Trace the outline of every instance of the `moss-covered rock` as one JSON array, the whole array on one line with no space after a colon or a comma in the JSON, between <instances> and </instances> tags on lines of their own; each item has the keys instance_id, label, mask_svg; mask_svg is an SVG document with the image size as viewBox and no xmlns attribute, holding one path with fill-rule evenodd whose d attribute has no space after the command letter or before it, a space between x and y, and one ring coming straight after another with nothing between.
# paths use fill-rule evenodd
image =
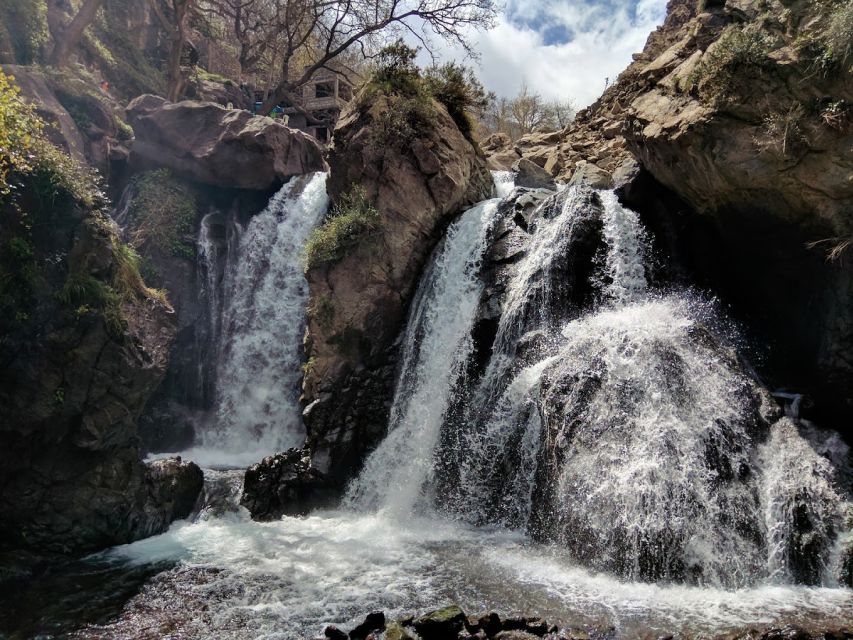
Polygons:
<instances>
[{"instance_id":1,"label":"moss-covered rock","mask_svg":"<svg viewBox=\"0 0 853 640\"><path fill-rule=\"evenodd\" d=\"M184 508L193 485L178 496L163 486L191 472L181 465L148 470L139 458L135 419L165 371L174 328L164 295L147 287L139 273L137 255L120 240L106 212L107 204L94 175L48 143L40 132L43 126L30 108L6 87L0 86L0 105L6 97L5 123L10 112L28 130L26 163L9 156L7 147L0 144L0 167L5 167L0 195L0 303L0 468L0 549L26 548L63 553L86 552L159 532Z\"/></svg>"}]
</instances>

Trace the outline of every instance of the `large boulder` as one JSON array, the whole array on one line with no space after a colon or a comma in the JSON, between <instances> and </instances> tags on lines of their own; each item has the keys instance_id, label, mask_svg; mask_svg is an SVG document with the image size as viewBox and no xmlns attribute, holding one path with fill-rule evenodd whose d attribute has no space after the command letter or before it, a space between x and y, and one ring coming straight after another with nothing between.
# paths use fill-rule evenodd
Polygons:
<instances>
[{"instance_id":1,"label":"large boulder","mask_svg":"<svg viewBox=\"0 0 853 640\"><path fill-rule=\"evenodd\" d=\"M310 455L306 450L290 449L288 451L270 456L253 465L246 470L240 504L248 509L254 520L273 520L285 515L293 516L305 514L315 507L324 506L331 502L332 492L324 474L311 466Z\"/></svg>"},{"instance_id":2,"label":"large boulder","mask_svg":"<svg viewBox=\"0 0 853 640\"><path fill-rule=\"evenodd\" d=\"M135 133L130 159L131 165L139 169L168 167L177 175L196 182L218 187L263 190L274 190L290 177L326 169L322 149L316 140L304 133L287 127L269 118L251 115L248 111L226 108L213 103L189 101L171 103L154 95L143 95L133 100L127 107L128 121Z\"/></svg>"},{"instance_id":3,"label":"large boulder","mask_svg":"<svg viewBox=\"0 0 853 640\"><path fill-rule=\"evenodd\" d=\"M314 465L339 483L356 469L364 455L384 434L394 377L396 340L404 324L407 309L425 262L447 224L463 209L491 195L492 181L485 160L472 142L464 136L442 105L433 101L431 118L408 142L387 134L388 115L399 109L393 98L380 95L371 100L355 99L339 120L329 160L331 172L327 188L334 203L357 184L379 215L367 240L349 248L340 258L311 266L307 272L310 294L307 352L309 357L304 384L305 415Z\"/></svg>"}]
</instances>

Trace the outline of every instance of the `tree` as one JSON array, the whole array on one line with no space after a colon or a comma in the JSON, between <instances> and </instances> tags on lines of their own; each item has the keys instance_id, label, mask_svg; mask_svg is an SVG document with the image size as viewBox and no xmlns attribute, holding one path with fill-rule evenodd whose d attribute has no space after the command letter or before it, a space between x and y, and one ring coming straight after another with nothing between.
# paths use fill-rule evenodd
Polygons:
<instances>
[{"instance_id":1,"label":"tree","mask_svg":"<svg viewBox=\"0 0 853 640\"><path fill-rule=\"evenodd\" d=\"M576 113L576 108L574 102L569 99L564 100L554 100L548 103L546 107L551 116L551 119L558 129L562 129L569 125L574 120Z\"/></svg>"},{"instance_id":2,"label":"tree","mask_svg":"<svg viewBox=\"0 0 853 640\"><path fill-rule=\"evenodd\" d=\"M484 123L488 131L506 133L513 140L538 130L561 129L570 124L574 117L575 109L572 100L563 100L545 101L539 94L531 92L524 82L515 98L493 98L485 111Z\"/></svg>"},{"instance_id":3,"label":"tree","mask_svg":"<svg viewBox=\"0 0 853 640\"><path fill-rule=\"evenodd\" d=\"M170 46L165 73L167 81L167 99L171 101L177 101L182 94L188 79L182 72L182 61L187 40L187 28L190 11L195 8L195 0L148 0L161 25L169 36ZM164 10L163 2L166 6Z\"/></svg>"},{"instance_id":4,"label":"tree","mask_svg":"<svg viewBox=\"0 0 853 640\"><path fill-rule=\"evenodd\" d=\"M480 119L488 106L494 98L494 94L487 93L471 68L454 62L439 65L434 65L427 69L424 78L428 92L446 106L449 114L457 124L462 132L467 136L471 135L473 127L472 117Z\"/></svg>"},{"instance_id":5,"label":"tree","mask_svg":"<svg viewBox=\"0 0 853 640\"><path fill-rule=\"evenodd\" d=\"M80 41L86 28L92 23L103 3L103 0L84 0L79 10L69 23L65 24L65 16L70 6L67 0L48 0L47 5L48 9L47 13L48 27L54 42L54 46L50 59L51 64L58 67L63 67L68 64L71 52Z\"/></svg>"},{"instance_id":6,"label":"tree","mask_svg":"<svg viewBox=\"0 0 853 640\"><path fill-rule=\"evenodd\" d=\"M277 0L276 29L281 41L279 79L263 106L262 111L267 113L283 100L294 104L297 90L309 82L315 73L339 61L342 56L355 47L366 57L370 57L389 36L407 32L421 42L427 51L431 51L430 34L459 44L470 52L466 37L469 29L490 26L496 12L492 0Z\"/></svg>"},{"instance_id":7,"label":"tree","mask_svg":"<svg viewBox=\"0 0 853 640\"><path fill-rule=\"evenodd\" d=\"M210 18L217 18L225 23L228 31L237 45L239 66L242 74L256 70L270 50L275 50L277 35L276 22L278 3L274 0L204 0L200 7L201 12Z\"/></svg>"}]
</instances>

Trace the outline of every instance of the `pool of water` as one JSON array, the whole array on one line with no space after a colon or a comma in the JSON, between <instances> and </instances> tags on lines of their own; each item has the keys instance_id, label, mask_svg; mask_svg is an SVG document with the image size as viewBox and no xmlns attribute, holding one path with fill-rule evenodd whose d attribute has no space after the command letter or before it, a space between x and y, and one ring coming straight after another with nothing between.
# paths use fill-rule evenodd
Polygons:
<instances>
[{"instance_id":1,"label":"pool of water","mask_svg":"<svg viewBox=\"0 0 853 640\"><path fill-rule=\"evenodd\" d=\"M538 615L563 626L614 627L616 638L656 637L665 632L686 638L714 637L733 630L790 624L813 628L853 626L853 590L768 584L735 591L673 585L626 583L609 576L593 574L580 567L558 549L531 543L518 533L463 526L437 517L400 517L390 513L362 514L339 510L257 524L241 512L176 524L165 534L106 551L53 576L46 576L11 602L0 622L11 637L26 637L125 638L243 638L288 639L320 635L325 625L353 626L372 610L381 609L393 617L456 602L471 614L492 609L504 614ZM9 609L31 612L10 621Z\"/></svg>"}]
</instances>

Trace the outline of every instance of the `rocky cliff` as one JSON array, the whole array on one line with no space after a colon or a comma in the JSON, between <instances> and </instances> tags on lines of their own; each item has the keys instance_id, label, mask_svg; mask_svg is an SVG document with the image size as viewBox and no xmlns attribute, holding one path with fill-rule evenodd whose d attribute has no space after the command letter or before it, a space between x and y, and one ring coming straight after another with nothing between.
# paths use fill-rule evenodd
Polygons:
<instances>
[{"instance_id":1,"label":"rocky cliff","mask_svg":"<svg viewBox=\"0 0 853 640\"><path fill-rule=\"evenodd\" d=\"M534 134L513 144L493 138L487 146L492 162L504 164L525 156L564 182L594 175L598 186L619 185L621 196L644 216L646 225L654 231L659 250L694 281L719 293L765 349L762 371L770 384L803 391L816 399L815 412L839 427L853 415L853 271L844 254L850 244L853 204L853 149L850 29L853 6L850 2L755 2L748 0L698 3L692 0L671 0L663 25L649 37L645 48L596 103L580 113L574 123L558 134Z\"/></svg>"},{"instance_id":2,"label":"rocky cliff","mask_svg":"<svg viewBox=\"0 0 853 640\"><path fill-rule=\"evenodd\" d=\"M136 135L130 160L137 169L168 168L178 175L192 181L220 188L268 190L280 187L289 177L326 169L322 150L314 138L264 117L255 116L244 110L226 108L213 103L189 101L171 104L156 95L143 95L132 101L127 108L128 120Z\"/></svg>"},{"instance_id":3,"label":"rocky cliff","mask_svg":"<svg viewBox=\"0 0 853 640\"><path fill-rule=\"evenodd\" d=\"M5 155L0 197L3 225L0 229L0 411L4 417L0 426L0 550L27 548L40 552L80 553L136 539L164 530L173 519L187 515L202 483L199 468L175 461L144 465L139 456L135 419L165 371L169 346L175 334L169 306L162 293L148 288L138 272L138 256L119 240L93 175L42 139L38 122L5 85L0 87L9 118L6 131L25 131L28 136L18 141L29 152L25 163Z\"/></svg>"},{"instance_id":4,"label":"rocky cliff","mask_svg":"<svg viewBox=\"0 0 853 640\"><path fill-rule=\"evenodd\" d=\"M395 342L403 326L409 302L426 259L449 221L463 208L487 197L493 187L482 153L464 136L442 105L434 101L426 105L431 115L426 126L412 128L396 120L402 111L397 97L375 96L370 100L356 100L342 116L335 131L335 142L328 159L331 169L328 187L333 202L351 211L336 224L361 224L359 232L340 228L339 245L310 263L307 273L311 293L304 388L305 413L313 464L339 481L354 471L365 452L374 445L384 432L394 377Z\"/></svg>"}]
</instances>

